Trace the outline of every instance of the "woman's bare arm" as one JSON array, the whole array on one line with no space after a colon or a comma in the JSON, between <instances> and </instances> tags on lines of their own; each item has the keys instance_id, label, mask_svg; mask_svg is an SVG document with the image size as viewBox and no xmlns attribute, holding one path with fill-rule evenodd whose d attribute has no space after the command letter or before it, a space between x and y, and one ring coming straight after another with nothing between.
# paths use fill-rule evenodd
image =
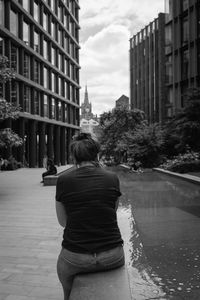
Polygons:
<instances>
[{"instance_id":1,"label":"woman's bare arm","mask_svg":"<svg viewBox=\"0 0 200 300\"><path fill-rule=\"evenodd\" d=\"M58 201L56 201L56 212L58 221L61 226L65 228L67 221L67 217L64 205L62 205L64 204Z\"/></svg>"}]
</instances>

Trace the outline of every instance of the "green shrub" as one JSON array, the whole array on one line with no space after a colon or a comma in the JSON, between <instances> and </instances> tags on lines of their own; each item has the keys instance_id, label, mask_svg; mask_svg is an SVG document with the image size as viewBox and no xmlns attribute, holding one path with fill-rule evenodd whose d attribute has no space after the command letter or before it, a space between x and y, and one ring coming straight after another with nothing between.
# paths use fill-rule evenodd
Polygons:
<instances>
[{"instance_id":1,"label":"green shrub","mask_svg":"<svg viewBox=\"0 0 200 300\"><path fill-rule=\"evenodd\" d=\"M162 168L171 171L181 173L186 173L196 171L200 171L200 154L197 152L192 152L192 151L184 154L180 154L172 159L170 160L166 160L166 162L159 166Z\"/></svg>"}]
</instances>

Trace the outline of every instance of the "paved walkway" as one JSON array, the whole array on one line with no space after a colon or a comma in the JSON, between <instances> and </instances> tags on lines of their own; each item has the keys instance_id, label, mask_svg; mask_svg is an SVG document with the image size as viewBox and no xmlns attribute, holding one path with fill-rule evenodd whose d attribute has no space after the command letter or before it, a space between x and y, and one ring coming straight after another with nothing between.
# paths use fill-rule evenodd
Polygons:
<instances>
[{"instance_id":1,"label":"paved walkway","mask_svg":"<svg viewBox=\"0 0 200 300\"><path fill-rule=\"evenodd\" d=\"M14 171L0 172L0 300L63 300L62 290L56 274L56 261L60 248L60 244L62 237L62 228L58 225L55 213L55 186L44 187L40 182L42 173L45 169L21 169Z\"/></svg>"}]
</instances>

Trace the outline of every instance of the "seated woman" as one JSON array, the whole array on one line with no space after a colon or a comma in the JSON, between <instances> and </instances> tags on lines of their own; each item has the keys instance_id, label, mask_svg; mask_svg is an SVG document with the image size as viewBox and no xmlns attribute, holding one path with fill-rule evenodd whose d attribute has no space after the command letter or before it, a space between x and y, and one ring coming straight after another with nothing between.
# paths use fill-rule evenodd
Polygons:
<instances>
[{"instance_id":1,"label":"seated woman","mask_svg":"<svg viewBox=\"0 0 200 300\"><path fill-rule=\"evenodd\" d=\"M117 175L100 167L98 160L98 155L100 148L99 144L93 139L90 134L82 133L74 137L70 146L70 150L72 158L76 166L76 168L59 176L56 188L56 208L58 221L63 228L64 226L64 232L61 252L58 258L57 267L58 276L63 288L64 294L64 300L68 300L71 291L73 280L76 274L108 270L120 267L124 265L124 258L123 241L118 227L116 211L118 206L118 198L121 194Z\"/></svg>"},{"instance_id":2,"label":"seated woman","mask_svg":"<svg viewBox=\"0 0 200 300\"><path fill-rule=\"evenodd\" d=\"M42 179L41 183L45 182L44 181L44 177L48 176L49 175L53 175L57 174L57 169L54 164L52 159L48 159L47 162L47 171L42 174Z\"/></svg>"}]
</instances>

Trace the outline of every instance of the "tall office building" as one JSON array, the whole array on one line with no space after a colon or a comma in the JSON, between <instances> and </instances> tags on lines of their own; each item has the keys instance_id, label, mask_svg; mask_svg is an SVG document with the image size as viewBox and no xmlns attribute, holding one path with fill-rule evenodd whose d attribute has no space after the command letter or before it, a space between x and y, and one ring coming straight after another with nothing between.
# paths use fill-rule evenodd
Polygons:
<instances>
[{"instance_id":1,"label":"tall office building","mask_svg":"<svg viewBox=\"0 0 200 300\"><path fill-rule=\"evenodd\" d=\"M168 108L167 115L170 116L177 113L180 108L184 107L184 96L187 92L188 88L200 87L200 0L165 0L166 14L166 26L165 31L166 45L165 49L166 59L166 75L167 97L167 104Z\"/></svg>"},{"instance_id":2,"label":"tall office building","mask_svg":"<svg viewBox=\"0 0 200 300\"><path fill-rule=\"evenodd\" d=\"M165 103L166 99L165 94L165 46L164 42L165 30L165 14L160 13L158 17L130 39L130 100L131 108L135 108L140 109L145 112L146 117L150 123L157 122L163 122L165 115Z\"/></svg>"},{"instance_id":3,"label":"tall office building","mask_svg":"<svg viewBox=\"0 0 200 300\"><path fill-rule=\"evenodd\" d=\"M18 161L28 162L29 167L42 166L43 156L52 157L57 165L64 164L68 161L68 145L71 138L74 133L79 130L79 68L80 70L79 61L79 0L0 0L0 55L4 55L8 57L10 63L10 67L15 70L15 78L10 83L0 84L0 97L4 97L7 101L21 106L20 118L7 124L24 139L24 143L23 147L11 150Z\"/></svg>"}]
</instances>

